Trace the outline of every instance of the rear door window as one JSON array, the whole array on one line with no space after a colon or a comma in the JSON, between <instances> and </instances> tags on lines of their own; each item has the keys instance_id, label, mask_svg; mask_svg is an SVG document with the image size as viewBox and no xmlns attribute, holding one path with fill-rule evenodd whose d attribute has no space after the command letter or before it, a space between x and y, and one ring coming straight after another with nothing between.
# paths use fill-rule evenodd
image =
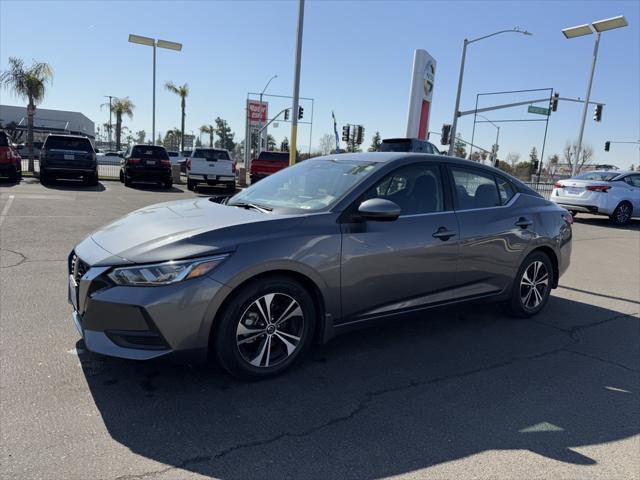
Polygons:
<instances>
[{"instance_id":1,"label":"rear door window","mask_svg":"<svg viewBox=\"0 0 640 480\"><path fill-rule=\"evenodd\" d=\"M191 157L196 158L204 158L210 161L223 160L230 160L228 152L224 150L200 149L196 149Z\"/></svg>"},{"instance_id":2,"label":"rear door window","mask_svg":"<svg viewBox=\"0 0 640 480\"><path fill-rule=\"evenodd\" d=\"M455 168L451 168L457 201L458 205L458 209L464 210L468 209L489 208L501 205L501 198L493 175L473 170L466 170Z\"/></svg>"},{"instance_id":3,"label":"rear door window","mask_svg":"<svg viewBox=\"0 0 640 480\"><path fill-rule=\"evenodd\" d=\"M146 159L164 159L168 161L169 157L165 148L157 146L133 146L131 153L131 157L135 158Z\"/></svg>"},{"instance_id":4,"label":"rear door window","mask_svg":"<svg viewBox=\"0 0 640 480\"><path fill-rule=\"evenodd\" d=\"M8 138L5 132L0 132L0 147L8 147L9 145Z\"/></svg>"},{"instance_id":5,"label":"rear door window","mask_svg":"<svg viewBox=\"0 0 640 480\"><path fill-rule=\"evenodd\" d=\"M61 137L55 137L51 136L46 139L45 145L47 150L72 150L86 152L92 152L93 148L90 141L85 138Z\"/></svg>"},{"instance_id":6,"label":"rear door window","mask_svg":"<svg viewBox=\"0 0 640 480\"><path fill-rule=\"evenodd\" d=\"M504 205L508 203L515 194L515 191L512 185L506 180L498 176L496 178L496 182L498 186L501 204Z\"/></svg>"}]
</instances>

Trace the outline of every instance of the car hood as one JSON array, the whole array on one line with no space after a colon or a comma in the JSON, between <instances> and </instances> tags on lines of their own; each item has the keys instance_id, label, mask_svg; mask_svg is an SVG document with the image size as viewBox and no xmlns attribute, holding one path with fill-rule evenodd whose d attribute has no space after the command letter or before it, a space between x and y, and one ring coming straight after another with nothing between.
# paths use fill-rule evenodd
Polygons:
<instances>
[{"instance_id":1,"label":"car hood","mask_svg":"<svg viewBox=\"0 0 640 480\"><path fill-rule=\"evenodd\" d=\"M105 226L94 232L76 247L76 251L81 258L93 265L111 265L125 263L142 263L164 261L214 254L233 250L244 236L274 233L289 228L300 221L301 217L274 214L217 204L205 198L160 203L139 209Z\"/></svg>"}]
</instances>

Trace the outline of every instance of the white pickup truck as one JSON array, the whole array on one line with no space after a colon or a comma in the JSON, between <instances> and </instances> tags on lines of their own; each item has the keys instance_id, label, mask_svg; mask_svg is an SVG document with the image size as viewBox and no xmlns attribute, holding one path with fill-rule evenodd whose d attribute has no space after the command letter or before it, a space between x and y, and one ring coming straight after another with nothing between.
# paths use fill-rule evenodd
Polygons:
<instances>
[{"instance_id":1,"label":"white pickup truck","mask_svg":"<svg viewBox=\"0 0 640 480\"><path fill-rule=\"evenodd\" d=\"M235 162L231 159L228 151L223 149L209 148L195 148L191 155L186 161L187 185L188 190L194 191L199 184L205 184L211 186L223 186L228 190L235 191Z\"/></svg>"}]
</instances>

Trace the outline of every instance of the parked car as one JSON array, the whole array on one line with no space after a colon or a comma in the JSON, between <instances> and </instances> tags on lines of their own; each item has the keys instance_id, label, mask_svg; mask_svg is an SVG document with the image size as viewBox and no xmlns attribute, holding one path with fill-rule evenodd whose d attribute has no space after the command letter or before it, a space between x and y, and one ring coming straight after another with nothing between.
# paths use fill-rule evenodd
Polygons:
<instances>
[{"instance_id":1,"label":"parked car","mask_svg":"<svg viewBox=\"0 0 640 480\"><path fill-rule=\"evenodd\" d=\"M579 212L583 212L608 216L611 222L618 225L627 224L633 217L640 218L640 172L626 171L591 171L576 176L572 178L556 182L552 191L550 200L565 208L575 215Z\"/></svg>"},{"instance_id":2,"label":"parked car","mask_svg":"<svg viewBox=\"0 0 640 480\"><path fill-rule=\"evenodd\" d=\"M202 359L211 352L232 375L257 379L279 374L305 353L314 340L322 341L370 321L447 304L480 299L503 301L515 315L526 317L540 313L570 261L572 215L502 171L465 160L430 155L394 153L362 153L313 158L283 170L234 195L223 205L204 197L144 207L96 231L76 246L69 256L69 300L73 306L73 319L89 350L107 355L140 360L191 353Z\"/></svg>"},{"instance_id":3,"label":"parked car","mask_svg":"<svg viewBox=\"0 0 640 480\"><path fill-rule=\"evenodd\" d=\"M185 161L185 158L180 151L167 151L168 154L172 165L180 165L180 163Z\"/></svg>"},{"instance_id":4,"label":"parked car","mask_svg":"<svg viewBox=\"0 0 640 480\"><path fill-rule=\"evenodd\" d=\"M95 152L90 140L86 137L81 136L50 134L46 139L41 149L39 165L40 169L40 182L44 185L56 178L67 178L82 179L86 185L98 185L98 166Z\"/></svg>"},{"instance_id":5,"label":"parked car","mask_svg":"<svg viewBox=\"0 0 640 480\"><path fill-rule=\"evenodd\" d=\"M222 186L231 191L235 191L235 163L231 158L228 151L223 149L209 148L195 148L186 162L187 186L188 190L195 190L199 184L203 183L212 186Z\"/></svg>"},{"instance_id":6,"label":"parked car","mask_svg":"<svg viewBox=\"0 0 640 480\"><path fill-rule=\"evenodd\" d=\"M6 177L13 182L20 182L22 175L21 162L21 158L16 149L12 146L10 138L4 131L0 131L0 176Z\"/></svg>"},{"instance_id":7,"label":"parked car","mask_svg":"<svg viewBox=\"0 0 640 480\"><path fill-rule=\"evenodd\" d=\"M125 155L120 172L120 180L126 186L130 186L135 182L153 182L160 183L166 188L171 188L173 184L170 159L165 148L161 146L145 145L133 145Z\"/></svg>"},{"instance_id":8,"label":"parked car","mask_svg":"<svg viewBox=\"0 0 640 480\"><path fill-rule=\"evenodd\" d=\"M122 153L113 151L109 151L105 152L101 152L96 154L97 161L99 165L120 165L122 160L124 156Z\"/></svg>"},{"instance_id":9,"label":"parked car","mask_svg":"<svg viewBox=\"0 0 640 480\"><path fill-rule=\"evenodd\" d=\"M392 138L390 139L383 139L379 147L379 152L408 152L432 154L440 154L439 150L431 143L427 141L411 138Z\"/></svg>"},{"instance_id":10,"label":"parked car","mask_svg":"<svg viewBox=\"0 0 640 480\"><path fill-rule=\"evenodd\" d=\"M261 151L257 158L252 160L250 168L250 180L252 184L289 166L289 152Z\"/></svg>"}]
</instances>

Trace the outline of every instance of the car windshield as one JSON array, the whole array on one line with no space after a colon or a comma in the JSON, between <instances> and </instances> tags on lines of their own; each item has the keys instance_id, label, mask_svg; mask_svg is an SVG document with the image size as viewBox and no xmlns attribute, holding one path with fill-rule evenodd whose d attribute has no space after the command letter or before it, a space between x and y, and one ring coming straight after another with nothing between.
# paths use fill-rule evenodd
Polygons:
<instances>
[{"instance_id":1,"label":"car windshield","mask_svg":"<svg viewBox=\"0 0 640 480\"><path fill-rule=\"evenodd\" d=\"M363 179L376 169L379 163L345 159L316 159L305 161L284 169L266 178L237 194L229 200L228 205L252 204L272 209L277 208L288 210L308 212L323 210L331 206L354 185Z\"/></svg>"},{"instance_id":2,"label":"car windshield","mask_svg":"<svg viewBox=\"0 0 640 480\"><path fill-rule=\"evenodd\" d=\"M134 146L131 153L131 157L145 159L163 159L167 160L169 158L167 152L164 147L152 146Z\"/></svg>"},{"instance_id":3,"label":"car windshield","mask_svg":"<svg viewBox=\"0 0 640 480\"><path fill-rule=\"evenodd\" d=\"M204 158L208 160L230 160L228 152L223 150L203 149L196 149L192 156L195 158Z\"/></svg>"},{"instance_id":4,"label":"car windshield","mask_svg":"<svg viewBox=\"0 0 640 480\"><path fill-rule=\"evenodd\" d=\"M619 172L614 172L607 171L605 172L589 172L578 175L573 178L583 180L606 181L610 181L614 178L620 175Z\"/></svg>"},{"instance_id":5,"label":"car windshield","mask_svg":"<svg viewBox=\"0 0 640 480\"><path fill-rule=\"evenodd\" d=\"M93 151L92 145L88 139L84 138L62 137L57 137L49 136L46 141L46 149L51 150L57 149L60 150L72 150L88 152Z\"/></svg>"}]
</instances>

